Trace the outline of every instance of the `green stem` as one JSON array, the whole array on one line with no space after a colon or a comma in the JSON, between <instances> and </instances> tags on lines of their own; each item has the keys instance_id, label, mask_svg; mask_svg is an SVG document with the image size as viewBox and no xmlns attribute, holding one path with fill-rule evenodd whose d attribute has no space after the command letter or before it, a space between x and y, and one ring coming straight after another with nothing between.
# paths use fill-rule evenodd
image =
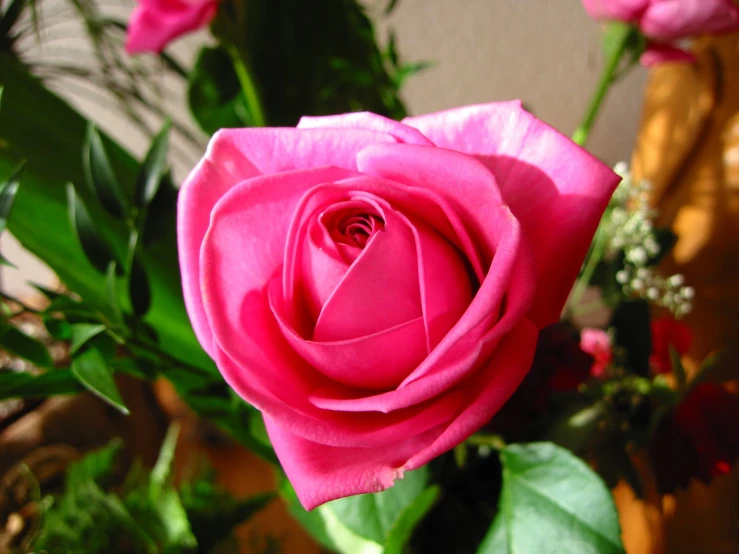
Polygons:
<instances>
[{"instance_id":1,"label":"green stem","mask_svg":"<svg viewBox=\"0 0 739 554\"><path fill-rule=\"evenodd\" d=\"M252 126L258 127L262 127L266 126L266 120L262 104L256 86L240 52L237 47L231 44L226 46L230 56L245 99Z\"/></svg>"},{"instance_id":2,"label":"green stem","mask_svg":"<svg viewBox=\"0 0 739 554\"><path fill-rule=\"evenodd\" d=\"M595 236L592 248L586 261L582 273L575 286L572 292L568 303L570 313L574 312L579 304L605 252L608 239L608 235L602 222L601 221Z\"/></svg>"},{"instance_id":3,"label":"green stem","mask_svg":"<svg viewBox=\"0 0 739 554\"><path fill-rule=\"evenodd\" d=\"M609 30L610 35L607 39L610 47L607 54L606 62L596 89L583 121L573 135L572 140L582 147L587 143L590 133L599 113L610 86L615 82L616 71L623 56L627 49L628 43L634 31L630 26L623 24L613 24Z\"/></svg>"}]
</instances>

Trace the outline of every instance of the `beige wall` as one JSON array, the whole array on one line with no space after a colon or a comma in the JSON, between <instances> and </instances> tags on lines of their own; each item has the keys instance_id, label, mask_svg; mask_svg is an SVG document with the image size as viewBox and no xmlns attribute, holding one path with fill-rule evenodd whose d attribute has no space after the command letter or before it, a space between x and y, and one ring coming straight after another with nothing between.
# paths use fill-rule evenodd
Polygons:
<instances>
[{"instance_id":1,"label":"beige wall","mask_svg":"<svg viewBox=\"0 0 739 554\"><path fill-rule=\"evenodd\" d=\"M601 62L599 26L588 19L578 0L400 0L394 13L378 25L383 40L389 27L395 28L400 55L408 61L432 60L433 67L409 81L404 95L411 113L418 114L465 104L520 98L537 116L569 135L578 124L597 80ZM637 127L644 76L643 70L637 69L617 85L609 99L592 136L591 151L611 164L628 158ZM71 101L139 155L146 143L132 126L103 107L73 94ZM7 235L0 244L7 257L21 266L21 271L4 270L3 286L16 294L22 294L24 279L46 281L49 277L40 265L29 262ZM187 58L206 37L201 33L175 45L176 51ZM368 0L371 14L379 11L372 7L384 5L388 0ZM178 99L173 109L185 111L182 100Z\"/></svg>"},{"instance_id":2,"label":"beige wall","mask_svg":"<svg viewBox=\"0 0 739 554\"><path fill-rule=\"evenodd\" d=\"M409 60L434 60L433 68L409 81L405 95L413 112L420 113L466 104L520 98L539 117L569 135L579 124L598 77L601 64L600 48L601 30L585 13L579 0L400 0L398 7L388 23L395 28L400 52ZM640 67L616 86L607 103L592 137L591 150L608 163L628 159L637 127L645 72Z\"/></svg>"}]
</instances>

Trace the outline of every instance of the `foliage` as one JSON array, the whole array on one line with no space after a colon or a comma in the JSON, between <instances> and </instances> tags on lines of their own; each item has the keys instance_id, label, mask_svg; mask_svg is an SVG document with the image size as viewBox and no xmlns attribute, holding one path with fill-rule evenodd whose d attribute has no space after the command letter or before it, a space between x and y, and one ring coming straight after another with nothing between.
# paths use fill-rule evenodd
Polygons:
<instances>
[{"instance_id":1,"label":"foliage","mask_svg":"<svg viewBox=\"0 0 739 554\"><path fill-rule=\"evenodd\" d=\"M149 554L210 553L228 537L234 527L247 520L270 500L269 494L238 501L215 485L212 474L205 474L177 488L171 482L171 467L177 435L176 429L172 428L162 448L158 462L151 472L136 466L121 480L121 442L116 441L72 464L67 471L65 486L61 494L44 498L40 504L45 508L42 525L34 541L34 548L40 551L58 552Z\"/></svg>"}]
</instances>

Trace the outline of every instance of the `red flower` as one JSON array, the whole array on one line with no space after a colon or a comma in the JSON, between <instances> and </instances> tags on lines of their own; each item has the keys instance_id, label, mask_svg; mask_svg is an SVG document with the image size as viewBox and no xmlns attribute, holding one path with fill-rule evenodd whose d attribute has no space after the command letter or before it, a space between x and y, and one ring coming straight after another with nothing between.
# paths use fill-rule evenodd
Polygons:
<instances>
[{"instance_id":1,"label":"red flower","mask_svg":"<svg viewBox=\"0 0 739 554\"><path fill-rule=\"evenodd\" d=\"M673 346L681 356L687 353L690 347L692 340L692 334L689 327L684 323L680 322L669 316L663 316L652 321L651 325L652 345L652 354L650 358L650 363L654 371L661 374L671 373L672 363L670 355L670 346Z\"/></svg>"},{"instance_id":2,"label":"red flower","mask_svg":"<svg viewBox=\"0 0 739 554\"><path fill-rule=\"evenodd\" d=\"M650 447L650 453L659 489L664 494L687 486L692 478L697 478L707 484L714 477L728 473L739 455L739 428L736 424L739 419L739 398L715 383L705 383L696 386L687 397L663 418L657 428Z\"/></svg>"}]
</instances>

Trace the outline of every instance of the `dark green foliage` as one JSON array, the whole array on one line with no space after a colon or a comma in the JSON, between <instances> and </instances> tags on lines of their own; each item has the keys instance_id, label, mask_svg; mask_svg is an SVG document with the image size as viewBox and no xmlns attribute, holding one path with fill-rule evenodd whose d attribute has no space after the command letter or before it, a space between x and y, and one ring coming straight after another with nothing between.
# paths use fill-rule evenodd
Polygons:
<instances>
[{"instance_id":1,"label":"dark green foliage","mask_svg":"<svg viewBox=\"0 0 739 554\"><path fill-rule=\"evenodd\" d=\"M121 443L116 441L71 465L67 471L65 488L60 495L47 497L41 504L45 509L41 528L34 541L35 551L62 552L82 552L90 554L206 554L213 551L223 540L228 538L234 527L247 520L272 499L268 494L244 500L235 499L216 485L211 473L202 475L178 489L171 484L170 471L177 433L170 431L155 468L150 473L135 465L122 480L121 461Z\"/></svg>"},{"instance_id":2,"label":"dark green foliage","mask_svg":"<svg viewBox=\"0 0 739 554\"><path fill-rule=\"evenodd\" d=\"M385 57L378 47L372 23L355 0L322 0L314 2L295 0L257 0L252 2L224 3L214 24L214 33L226 43L234 46L256 86L268 126L293 126L304 115L321 115L366 110L399 119L406 115L406 110L398 95L398 85L389 74ZM235 92L234 72L222 72L225 89ZM251 114L246 114L231 125L241 125ZM219 65L225 64L225 56L221 55L222 60Z\"/></svg>"}]
</instances>

